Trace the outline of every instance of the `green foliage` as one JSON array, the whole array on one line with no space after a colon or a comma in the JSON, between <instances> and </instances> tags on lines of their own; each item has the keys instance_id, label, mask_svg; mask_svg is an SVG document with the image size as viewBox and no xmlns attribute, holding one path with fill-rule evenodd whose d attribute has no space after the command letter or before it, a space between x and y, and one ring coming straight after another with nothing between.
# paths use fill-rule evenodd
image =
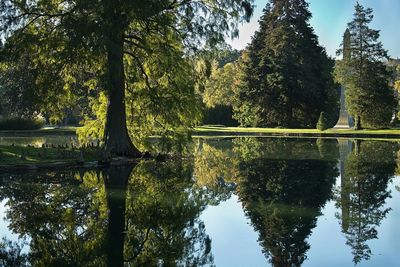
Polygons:
<instances>
[{"instance_id":1,"label":"green foliage","mask_svg":"<svg viewBox=\"0 0 400 267\"><path fill-rule=\"evenodd\" d=\"M236 126L238 125L237 121L233 119L233 112L232 108L234 100L234 89L238 70L237 69L237 61L240 56L240 52L232 49L229 45L227 45L213 49L201 51L197 57L197 66L196 70L199 75L199 81L197 84L197 91L202 97L203 102L205 105L205 115L202 124L217 124L231 126Z\"/></svg>"},{"instance_id":2,"label":"green foliage","mask_svg":"<svg viewBox=\"0 0 400 267\"><path fill-rule=\"evenodd\" d=\"M231 106L217 105L215 107L206 109L204 117L202 123L206 125L218 125L231 126L233 127L238 126L238 123L235 119L231 118L233 117L233 110Z\"/></svg>"},{"instance_id":3,"label":"green foliage","mask_svg":"<svg viewBox=\"0 0 400 267\"><path fill-rule=\"evenodd\" d=\"M233 88L237 71L234 63L228 63L221 68L218 68L214 63L210 77L205 84L205 88L203 96L203 101L207 107L215 107L216 105L220 105L231 106L233 101L232 99L233 95Z\"/></svg>"},{"instance_id":4,"label":"green foliage","mask_svg":"<svg viewBox=\"0 0 400 267\"><path fill-rule=\"evenodd\" d=\"M378 41L379 35L379 31L370 29L367 25L373 20L372 9L363 7L358 2L355 7L354 19L348 24L350 35L350 56L345 57L336 67L336 73L337 81L343 84L346 89L346 104L349 114L354 117L356 123L355 128L360 129L361 127L372 128L380 128L388 126L392 117L395 103L393 92L390 88L389 83L391 75L383 61L387 58L387 51L383 49L382 43ZM337 52L342 53L341 49Z\"/></svg>"},{"instance_id":5,"label":"green foliage","mask_svg":"<svg viewBox=\"0 0 400 267\"><path fill-rule=\"evenodd\" d=\"M250 145L247 141L245 149L238 147L238 151L247 151L250 147L254 149L248 154L252 156L242 160L239 165L240 178L238 182L237 193L246 214L255 230L259 235L259 242L265 254L273 266L301 266L306 258L306 253L311 248L307 241L317 223L317 217L321 215L321 210L330 197L337 174L336 160L330 161L321 158L317 150L314 159L304 158L304 147L309 152L314 145L310 142L299 142L288 140L270 140L262 143L256 139L251 140L257 144ZM283 159L276 155L280 155L284 150ZM293 156L300 156L296 160Z\"/></svg>"},{"instance_id":6,"label":"green foliage","mask_svg":"<svg viewBox=\"0 0 400 267\"><path fill-rule=\"evenodd\" d=\"M35 130L39 129L43 127L45 123L44 119L38 118L17 118L11 117L13 118L6 118L0 119L0 130Z\"/></svg>"},{"instance_id":7,"label":"green foliage","mask_svg":"<svg viewBox=\"0 0 400 267\"><path fill-rule=\"evenodd\" d=\"M248 66L250 65L250 61L249 52L245 50L242 55L237 62L237 72L234 87L234 97L233 102L234 118L243 126L247 126L256 127L260 125L261 121L260 115L261 111L261 106L254 104L252 100L251 102L249 97L251 93L249 89L246 75L246 71L249 71Z\"/></svg>"},{"instance_id":8,"label":"green foliage","mask_svg":"<svg viewBox=\"0 0 400 267\"><path fill-rule=\"evenodd\" d=\"M325 116L324 112L321 112L320 115L318 122L316 126L317 129L321 131L323 131L329 128L327 124L328 124L326 116Z\"/></svg>"},{"instance_id":9,"label":"green foliage","mask_svg":"<svg viewBox=\"0 0 400 267\"><path fill-rule=\"evenodd\" d=\"M114 167L104 170L63 171L8 176L0 181L0 199L9 199L7 206L7 217L10 223L10 230L22 237L28 237L29 249L25 258L28 266L110 266L109 262L116 266L128 265L133 266L157 266L161 261L169 266L213 266L213 259L211 251L211 240L200 217L208 202L206 188L196 186L193 177L191 161L169 161L165 162L145 161L133 166L129 165ZM0 251L12 252L10 244L0 242Z\"/></svg>"},{"instance_id":10,"label":"green foliage","mask_svg":"<svg viewBox=\"0 0 400 267\"><path fill-rule=\"evenodd\" d=\"M229 45L224 42L211 47L206 47L196 53L196 58L211 67L212 63L215 62L218 69L219 68L223 68L226 64L231 63L233 63L237 61L241 55L241 51L234 49Z\"/></svg>"},{"instance_id":11,"label":"green foliage","mask_svg":"<svg viewBox=\"0 0 400 267\"><path fill-rule=\"evenodd\" d=\"M255 33L251 43L247 48L247 54L244 58L244 63L241 68L243 73L236 90L237 98L235 110L237 118L243 126L315 128L319 115L322 110L330 117L332 113L336 113L338 108L338 101L337 86L333 80L332 73L334 61L327 56L325 51L318 43L318 39L308 21L311 17L306 1L302 0L298 1L288 0L278 1L272 0L267 4L260 22L260 30Z\"/></svg>"},{"instance_id":12,"label":"green foliage","mask_svg":"<svg viewBox=\"0 0 400 267\"><path fill-rule=\"evenodd\" d=\"M27 256L26 254L22 252L23 246L23 244L16 243L6 239L7 238L3 238L0 242L0 265L3 266L14 266L25 267L30 266L26 263L28 262Z\"/></svg>"},{"instance_id":13,"label":"green foliage","mask_svg":"<svg viewBox=\"0 0 400 267\"><path fill-rule=\"evenodd\" d=\"M398 80L395 81L395 85L394 86L397 91L400 91L400 65L398 65L396 69L396 75L397 73L396 77L397 75Z\"/></svg>"},{"instance_id":14,"label":"green foliage","mask_svg":"<svg viewBox=\"0 0 400 267\"><path fill-rule=\"evenodd\" d=\"M8 116L26 116L30 117L35 115L39 109L37 105L39 101L37 93L37 88L35 85L35 81L38 73L30 65L29 59L24 58L16 63L0 64L0 105L2 108L2 114Z\"/></svg>"},{"instance_id":15,"label":"green foliage","mask_svg":"<svg viewBox=\"0 0 400 267\"><path fill-rule=\"evenodd\" d=\"M7 38L0 58L10 58L14 63L25 54L31 55L31 67L40 72L40 76L35 81L43 99L41 108L56 120L62 119L61 115L67 106L81 104L88 131L85 135L103 136L112 149L123 153L130 142L126 132L126 120L132 140L141 147L141 141L150 133L170 135L172 128L188 128L200 121L201 102L194 92L196 75L188 55L205 45L212 46L223 41L228 33L233 37L238 35L238 23L249 18L253 11L252 0L174 1L117 1L108 0L96 2L85 0L71 1L37 0L33 1L7 0L0 5L0 21L2 34ZM105 103L93 103L92 99L100 96L101 91L106 98L106 116L96 108ZM116 133L110 136L100 133L103 128L106 133ZM103 126L93 122L95 120L102 122Z\"/></svg>"},{"instance_id":16,"label":"green foliage","mask_svg":"<svg viewBox=\"0 0 400 267\"><path fill-rule=\"evenodd\" d=\"M350 246L352 251L354 264L358 264L363 260L367 260L371 257L372 252L369 246L369 241L378 238L378 233L377 228L384 219L390 210L386 205L386 200L391 197L391 193L387 189L388 184L392 178L396 167L395 156L393 152L397 150L397 146L389 142L382 142L358 141L354 150L346 159L344 165L344 173L342 177L340 192L336 197L337 205L341 210L342 228L346 238L346 244Z\"/></svg>"}]
</instances>

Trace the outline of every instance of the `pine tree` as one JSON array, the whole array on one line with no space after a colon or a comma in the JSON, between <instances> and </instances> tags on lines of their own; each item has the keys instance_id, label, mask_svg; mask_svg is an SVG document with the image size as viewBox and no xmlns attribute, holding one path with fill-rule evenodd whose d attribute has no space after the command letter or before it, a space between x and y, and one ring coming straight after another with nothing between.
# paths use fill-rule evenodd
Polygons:
<instances>
[{"instance_id":1,"label":"pine tree","mask_svg":"<svg viewBox=\"0 0 400 267\"><path fill-rule=\"evenodd\" d=\"M379 31L371 29L367 26L373 20L373 10L370 8L365 8L357 2L355 9L354 19L348 25L350 36L350 55L347 55L348 52L339 50L339 54L344 53L344 60L338 64L336 72L339 80L346 86L346 103L349 112L355 119L355 129L360 129L364 127L378 128L387 126L390 122L395 104L393 92L389 86L390 74L385 65L383 60L387 59L387 52L383 47L382 43L378 41L379 37Z\"/></svg>"},{"instance_id":2,"label":"pine tree","mask_svg":"<svg viewBox=\"0 0 400 267\"><path fill-rule=\"evenodd\" d=\"M325 51L318 43L318 39L308 22L311 18L311 14L308 9L308 5L305 0L272 0L267 4L260 22L260 30L255 33L251 43L247 48L248 58L247 63L243 70L245 76L237 95L239 106L235 107L237 117L242 124L246 121L245 126L252 125L267 127L297 127L314 128L318 120L321 111L325 111L327 117L333 117L337 111L338 103L338 96L335 84L332 77L333 62L327 55ZM240 113L241 109L246 111L249 106L257 110L256 122L250 122L243 117L246 113Z\"/></svg>"}]
</instances>

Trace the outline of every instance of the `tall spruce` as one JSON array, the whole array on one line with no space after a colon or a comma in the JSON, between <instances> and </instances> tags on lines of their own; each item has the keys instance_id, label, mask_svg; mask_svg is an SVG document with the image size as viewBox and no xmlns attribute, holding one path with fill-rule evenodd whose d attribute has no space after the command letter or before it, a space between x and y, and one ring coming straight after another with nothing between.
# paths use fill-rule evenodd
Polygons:
<instances>
[{"instance_id":1,"label":"tall spruce","mask_svg":"<svg viewBox=\"0 0 400 267\"><path fill-rule=\"evenodd\" d=\"M370 8L365 8L357 2L353 20L348 24L349 34L349 52L342 49L338 50L338 54L344 54L343 60L336 65L336 74L338 81L345 85L346 104L349 112L355 119L355 129L368 128L375 128L386 127L390 122L393 112L395 103L393 92L390 88L389 82L391 75L383 61L388 58L387 53L379 39L379 31L371 29L367 26L373 19L373 10ZM342 44L343 48L346 45Z\"/></svg>"},{"instance_id":2,"label":"tall spruce","mask_svg":"<svg viewBox=\"0 0 400 267\"><path fill-rule=\"evenodd\" d=\"M247 48L247 56L243 71L243 80L237 90L237 102L235 107L236 117L244 126L285 127L294 127L315 128L321 111L326 114L330 128L335 122L338 110L338 97L337 86L334 82L332 74L334 62L327 55L324 49L318 44L318 39L309 23L311 14L308 8L308 3L304 0L270 0L265 9L260 21L260 29L255 34L251 43ZM253 120L249 121L248 116L251 112Z\"/></svg>"}]
</instances>

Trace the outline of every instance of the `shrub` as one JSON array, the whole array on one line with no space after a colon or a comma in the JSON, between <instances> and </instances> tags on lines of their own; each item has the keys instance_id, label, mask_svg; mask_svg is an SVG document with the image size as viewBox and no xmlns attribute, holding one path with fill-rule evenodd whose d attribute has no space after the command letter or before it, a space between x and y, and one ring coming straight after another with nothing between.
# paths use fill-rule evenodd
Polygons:
<instances>
[{"instance_id":1,"label":"shrub","mask_svg":"<svg viewBox=\"0 0 400 267\"><path fill-rule=\"evenodd\" d=\"M0 119L0 130L34 130L42 128L46 122L42 119L34 118L2 118L4 119Z\"/></svg>"},{"instance_id":2,"label":"shrub","mask_svg":"<svg viewBox=\"0 0 400 267\"><path fill-rule=\"evenodd\" d=\"M328 129L328 122L326 117L323 111L322 113L321 111L317 125L317 129L321 131L323 131L327 129Z\"/></svg>"}]
</instances>

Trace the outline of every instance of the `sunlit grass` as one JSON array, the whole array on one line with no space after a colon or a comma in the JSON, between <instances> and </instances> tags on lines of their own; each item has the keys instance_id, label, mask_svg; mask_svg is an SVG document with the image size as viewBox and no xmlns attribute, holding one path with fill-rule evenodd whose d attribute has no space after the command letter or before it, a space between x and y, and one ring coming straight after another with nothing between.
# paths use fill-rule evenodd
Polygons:
<instances>
[{"instance_id":1,"label":"sunlit grass","mask_svg":"<svg viewBox=\"0 0 400 267\"><path fill-rule=\"evenodd\" d=\"M203 126L195 128L195 133L210 133L208 134L217 133L257 133L290 134L316 134L320 135L329 134L345 135L349 134L356 135L400 135L400 129L382 129L376 130L366 129L362 130L344 129L329 129L324 131L320 131L316 129L296 129L274 128L252 128L232 127L210 126Z\"/></svg>"}]
</instances>

